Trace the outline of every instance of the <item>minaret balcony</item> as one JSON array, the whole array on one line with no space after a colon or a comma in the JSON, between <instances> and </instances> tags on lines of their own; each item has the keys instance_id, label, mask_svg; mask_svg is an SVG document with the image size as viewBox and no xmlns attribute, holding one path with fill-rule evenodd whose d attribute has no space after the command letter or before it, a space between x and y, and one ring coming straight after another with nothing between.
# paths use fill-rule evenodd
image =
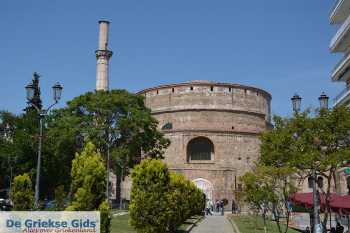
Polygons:
<instances>
[{"instance_id":1,"label":"minaret balcony","mask_svg":"<svg viewBox=\"0 0 350 233\"><path fill-rule=\"evenodd\" d=\"M331 52L344 52L349 48L350 42L350 14L339 28L338 30L332 39L330 44L330 48Z\"/></svg>"},{"instance_id":2,"label":"minaret balcony","mask_svg":"<svg viewBox=\"0 0 350 233\"><path fill-rule=\"evenodd\" d=\"M113 53L112 51L108 50L96 50L95 53L97 59L101 57L109 60L112 57Z\"/></svg>"},{"instance_id":3,"label":"minaret balcony","mask_svg":"<svg viewBox=\"0 0 350 233\"><path fill-rule=\"evenodd\" d=\"M339 24L345 21L347 17L350 13L350 1L348 0L336 0L330 14L330 20L331 24Z\"/></svg>"}]
</instances>

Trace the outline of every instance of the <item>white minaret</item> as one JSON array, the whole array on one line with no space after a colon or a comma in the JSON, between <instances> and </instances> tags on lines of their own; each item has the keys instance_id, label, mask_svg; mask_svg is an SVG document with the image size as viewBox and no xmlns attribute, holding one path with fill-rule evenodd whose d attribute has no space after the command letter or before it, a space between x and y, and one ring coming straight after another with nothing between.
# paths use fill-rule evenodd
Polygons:
<instances>
[{"instance_id":1,"label":"white minaret","mask_svg":"<svg viewBox=\"0 0 350 233\"><path fill-rule=\"evenodd\" d=\"M96 82L96 90L105 90L105 91L109 90L109 60L112 56L113 52L108 49L108 39L109 21L104 20L100 20L99 23L99 37L98 50L95 51L97 61Z\"/></svg>"}]
</instances>

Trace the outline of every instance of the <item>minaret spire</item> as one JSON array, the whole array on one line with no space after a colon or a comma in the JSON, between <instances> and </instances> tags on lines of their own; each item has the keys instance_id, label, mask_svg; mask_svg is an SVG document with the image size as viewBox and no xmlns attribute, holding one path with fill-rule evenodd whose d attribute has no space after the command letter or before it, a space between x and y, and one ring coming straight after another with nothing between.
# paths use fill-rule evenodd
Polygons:
<instances>
[{"instance_id":1,"label":"minaret spire","mask_svg":"<svg viewBox=\"0 0 350 233\"><path fill-rule=\"evenodd\" d=\"M96 76L96 90L102 90L106 91L109 90L109 60L112 56L113 52L108 49L108 37L109 23L111 22L104 20L100 20L99 23L99 37L98 50L95 51L97 61Z\"/></svg>"}]
</instances>

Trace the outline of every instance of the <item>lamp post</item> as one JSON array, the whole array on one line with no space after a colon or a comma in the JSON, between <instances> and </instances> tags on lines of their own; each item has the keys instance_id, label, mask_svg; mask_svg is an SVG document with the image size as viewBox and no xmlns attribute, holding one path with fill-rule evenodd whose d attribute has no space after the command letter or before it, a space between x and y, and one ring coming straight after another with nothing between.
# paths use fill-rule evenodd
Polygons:
<instances>
[{"instance_id":1,"label":"lamp post","mask_svg":"<svg viewBox=\"0 0 350 233\"><path fill-rule=\"evenodd\" d=\"M297 113L300 111L301 107L301 102L302 98L297 94L296 94L291 98L293 109L294 112Z\"/></svg>"},{"instance_id":2,"label":"lamp post","mask_svg":"<svg viewBox=\"0 0 350 233\"><path fill-rule=\"evenodd\" d=\"M46 109L42 109L37 106L33 101L35 94L35 86L31 83L25 87L27 96L28 104L29 104L35 108L39 116L39 135L37 163L36 183L35 184L35 206L37 209L39 200L40 179L41 159L42 149L43 127L43 121L48 112L53 106L57 104L61 97L61 95L63 87L58 83L56 83L53 87L52 86L54 103L51 105ZM39 75L35 73L34 75Z\"/></svg>"},{"instance_id":3,"label":"lamp post","mask_svg":"<svg viewBox=\"0 0 350 233\"><path fill-rule=\"evenodd\" d=\"M322 233L322 227L320 222L319 209L319 194L317 188L317 173L315 167L312 172L313 182L313 225L312 230L313 228L313 233ZM302 98L298 95L296 93L291 99L294 113L298 113L300 110L301 102ZM328 102L329 98L323 91L322 93L318 99L319 101L320 109L328 109Z\"/></svg>"},{"instance_id":4,"label":"lamp post","mask_svg":"<svg viewBox=\"0 0 350 233\"><path fill-rule=\"evenodd\" d=\"M318 99L319 99L320 107L320 109L328 109L328 102L329 98L323 91L322 93Z\"/></svg>"}]
</instances>

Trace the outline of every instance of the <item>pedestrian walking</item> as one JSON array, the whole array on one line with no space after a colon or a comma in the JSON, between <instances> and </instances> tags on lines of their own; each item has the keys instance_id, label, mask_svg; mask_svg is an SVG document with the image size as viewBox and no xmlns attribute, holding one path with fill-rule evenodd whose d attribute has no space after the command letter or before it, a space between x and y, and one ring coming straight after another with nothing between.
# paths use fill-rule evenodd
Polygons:
<instances>
[{"instance_id":1,"label":"pedestrian walking","mask_svg":"<svg viewBox=\"0 0 350 233\"><path fill-rule=\"evenodd\" d=\"M211 207L210 202L208 199L206 203L206 208L205 209L206 215L210 215L208 214L212 215L211 211Z\"/></svg>"}]
</instances>

